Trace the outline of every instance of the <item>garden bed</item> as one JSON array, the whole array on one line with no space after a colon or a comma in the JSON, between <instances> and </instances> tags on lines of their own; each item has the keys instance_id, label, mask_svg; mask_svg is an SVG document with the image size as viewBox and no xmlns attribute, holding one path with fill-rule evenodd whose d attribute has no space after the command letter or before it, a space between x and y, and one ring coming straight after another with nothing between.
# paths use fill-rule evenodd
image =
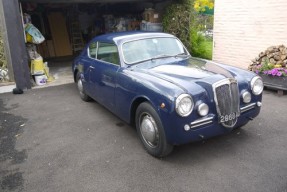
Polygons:
<instances>
[{"instance_id":1,"label":"garden bed","mask_svg":"<svg viewBox=\"0 0 287 192\"><path fill-rule=\"evenodd\" d=\"M249 71L250 70L260 75L263 80L264 85L265 87L277 90L277 91L279 95L283 95L284 91L287 91L287 47L283 45L278 45L280 46L272 46L268 48L263 52L259 53L258 57L256 57L253 61L252 59L252 63L249 67Z\"/></svg>"},{"instance_id":2,"label":"garden bed","mask_svg":"<svg viewBox=\"0 0 287 192\"><path fill-rule=\"evenodd\" d=\"M263 74L259 74L263 81L265 87L268 88L272 89L277 90L278 95L283 95L285 90L286 92L287 90L287 77L285 76L277 77L279 76L272 76Z\"/></svg>"}]
</instances>

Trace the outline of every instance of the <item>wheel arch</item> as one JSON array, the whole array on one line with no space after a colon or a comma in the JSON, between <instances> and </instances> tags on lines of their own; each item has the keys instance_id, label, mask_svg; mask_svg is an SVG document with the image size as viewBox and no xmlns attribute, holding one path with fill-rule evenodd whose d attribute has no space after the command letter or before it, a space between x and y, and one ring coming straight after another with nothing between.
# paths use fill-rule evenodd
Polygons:
<instances>
[{"instance_id":1,"label":"wheel arch","mask_svg":"<svg viewBox=\"0 0 287 192\"><path fill-rule=\"evenodd\" d=\"M151 104L151 102L145 97L141 96L141 97L136 98L133 102L130 109L130 123L133 127L135 125L135 121L136 111L139 105L144 102L147 102Z\"/></svg>"},{"instance_id":2,"label":"wheel arch","mask_svg":"<svg viewBox=\"0 0 287 192\"><path fill-rule=\"evenodd\" d=\"M74 74L74 82L78 81L77 80L77 75L79 71L77 68L74 70L73 76Z\"/></svg>"}]
</instances>

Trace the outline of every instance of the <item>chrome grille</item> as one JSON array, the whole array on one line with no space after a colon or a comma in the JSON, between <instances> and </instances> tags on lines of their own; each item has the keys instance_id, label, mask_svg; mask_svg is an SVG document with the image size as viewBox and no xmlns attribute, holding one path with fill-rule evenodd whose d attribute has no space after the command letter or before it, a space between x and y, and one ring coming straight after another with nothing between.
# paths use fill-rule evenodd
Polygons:
<instances>
[{"instance_id":1,"label":"chrome grille","mask_svg":"<svg viewBox=\"0 0 287 192\"><path fill-rule=\"evenodd\" d=\"M236 123L240 112L239 107L239 93L237 81L234 79L225 79L223 80L218 82L213 85L213 87L218 116L219 116L219 121L226 127L233 127ZM220 118L223 118L224 122L220 121L223 120Z\"/></svg>"}]
</instances>

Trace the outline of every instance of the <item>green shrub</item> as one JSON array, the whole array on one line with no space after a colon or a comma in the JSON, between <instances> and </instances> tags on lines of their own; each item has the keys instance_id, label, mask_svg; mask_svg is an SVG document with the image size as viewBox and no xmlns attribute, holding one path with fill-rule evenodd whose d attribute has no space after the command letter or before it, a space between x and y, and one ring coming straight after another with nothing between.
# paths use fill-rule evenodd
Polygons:
<instances>
[{"instance_id":1,"label":"green shrub","mask_svg":"<svg viewBox=\"0 0 287 192\"><path fill-rule=\"evenodd\" d=\"M178 0L168 6L167 7L163 16L163 28L165 32L170 33L174 35L180 39L187 48L189 51L191 46L190 43L190 26L194 19L193 18L195 10L194 10L192 5L193 5L194 0Z\"/></svg>"},{"instance_id":2,"label":"green shrub","mask_svg":"<svg viewBox=\"0 0 287 192\"><path fill-rule=\"evenodd\" d=\"M7 67L7 63L4 50L4 43L1 31L0 32L0 69L6 68Z\"/></svg>"},{"instance_id":3,"label":"green shrub","mask_svg":"<svg viewBox=\"0 0 287 192\"><path fill-rule=\"evenodd\" d=\"M163 27L165 32L170 33L174 35L179 38L190 52L192 56L198 57L206 59L212 59L212 38L207 38L200 34L199 31L203 31L204 27L203 23L208 24L208 26L213 25L213 16L204 16L195 11L194 6L194 0L179 0L175 1L167 7L163 16Z\"/></svg>"},{"instance_id":4,"label":"green shrub","mask_svg":"<svg viewBox=\"0 0 287 192\"><path fill-rule=\"evenodd\" d=\"M191 30L190 35L191 47L190 51L192 56L211 60L212 58L212 51L213 43L211 38L207 38L200 34L196 28L192 29Z\"/></svg>"}]
</instances>

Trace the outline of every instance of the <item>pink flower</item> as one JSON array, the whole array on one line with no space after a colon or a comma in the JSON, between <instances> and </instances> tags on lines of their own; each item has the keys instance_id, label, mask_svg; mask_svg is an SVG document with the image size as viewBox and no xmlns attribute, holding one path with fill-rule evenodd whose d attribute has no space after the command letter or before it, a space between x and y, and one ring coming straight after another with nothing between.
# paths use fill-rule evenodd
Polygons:
<instances>
[{"instance_id":1,"label":"pink flower","mask_svg":"<svg viewBox=\"0 0 287 192\"><path fill-rule=\"evenodd\" d=\"M278 69L275 68L271 70L271 74L274 76L278 73Z\"/></svg>"}]
</instances>

